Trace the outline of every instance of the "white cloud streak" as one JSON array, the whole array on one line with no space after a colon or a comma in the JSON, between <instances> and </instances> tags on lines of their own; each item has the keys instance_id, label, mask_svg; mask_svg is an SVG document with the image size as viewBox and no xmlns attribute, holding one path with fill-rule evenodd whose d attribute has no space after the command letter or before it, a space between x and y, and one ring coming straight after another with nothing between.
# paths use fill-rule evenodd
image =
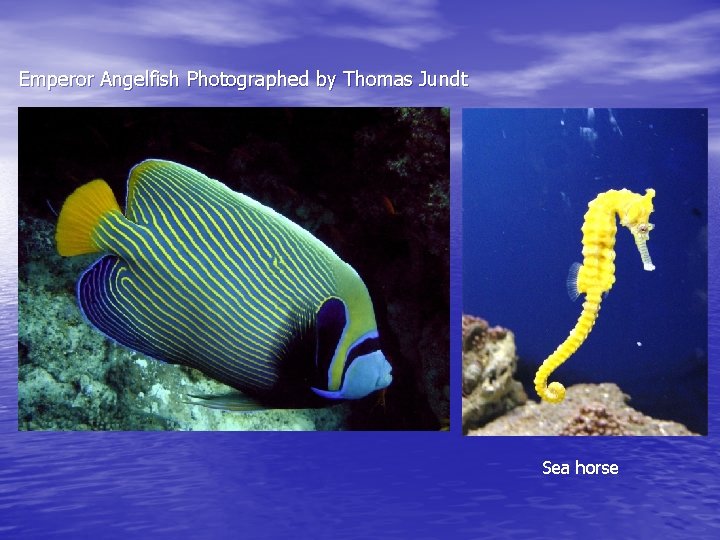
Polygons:
<instances>
[{"instance_id":1,"label":"white cloud streak","mask_svg":"<svg viewBox=\"0 0 720 540\"><path fill-rule=\"evenodd\" d=\"M244 47L285 42L298 38L323 36L376 42L390 47L410 50L444 38L450 35L449 27L444 23L436 0L325 0L309 3L292 2L288 0L251 0L240 3L227 0L210 4L189 0L144 0L120 6L100 5L85 13L69 13L50 22L32 21L36 28L44 26L119 35L161 39L177 39L204 45ZM337 24L339 20L354 20L352 24Z\"/></svg>"},{"instance_id":2,"label":"white cloud streak","mask_svg":"<svg viewBox=\"0 0 720 540\"><path fill-rule=\"evenodd\" d=\"M437 41L447 36L446 31L431 24L399 24L391 27L385 26L352 26L342 25L324 31L329 36L347 39L354 39L370 41L398 49L414 49L425 42Z\"/></svg>"},{"instance_id":3,"label":"white cloud streak","mask_svg":"<svg viewBox=\"0 0 720 540\"><path fill-rule=\"evenodd\" d=\"M452 33L448 25L442 22L442 18L437 8L439 4L434 0L328 0L325 7L338 11L347 10L366 18L366 22L359 22L349 25L329 26L321 32L326 35L342 38L359 39L375 42L395 48L411 50L417 48L426 43L434 42L449 37Z\"/></svg>"},{"instance_id":4,"label":"white cloud streak","mask_svg":"<svg viewBox=\"0 0 720 540\"><path fill-rule=\"evenodd\" d=\"M256 1L240 3L227 1L210 4L187 0L160 0L153 2L143 2L121 6L98 6L94 12L64 17L60 22L64 26L81 30L101 27L106 32L124 35L135 35L160 38L176 38L204 44L215 45L248 46L283 41L293 37L295 33L284 11L285 1L269 0L261 2Z\"/></svg>"},{"instance_id":5,"label":"white cloud streak","mask_svg":"<svg viewBox=\"0 0 720 540\"><path fill-rule=\"evenodd\" d=\"M372 17L385 20L400 21L415 20L415 21L435 19L439 15L437 11L437 1L433 0L328 0L326 4L330 7L346 8Z\"/></svg>"},{"instance_id":6,"label":"white cloud streak","mask_svg":"<svg viewBox=\"0 0 720 540\"><path fill-rule=\"evenodd\" d=\"M567 34L549 33L518 35L495 32L490 35L495 42L512 46L527 46L541 53L541 59L522 68L509 70L476 72L471 75L471 89L491 96L520 97L531 96L564 83L581 83L619 85L641 82L649 83L690 82L698 78L715 75L720 71L720 10L711 10L675 22L640 25L624 25L608 31Z\"/></svg>"}]
</instances>

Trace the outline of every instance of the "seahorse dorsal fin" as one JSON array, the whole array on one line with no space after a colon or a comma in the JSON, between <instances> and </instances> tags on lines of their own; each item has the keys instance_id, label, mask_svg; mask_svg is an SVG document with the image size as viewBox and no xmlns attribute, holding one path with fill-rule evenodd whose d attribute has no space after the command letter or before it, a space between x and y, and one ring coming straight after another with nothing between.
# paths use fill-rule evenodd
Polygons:
<instances>
[{"instance_id":1,"label":"seahorse dorsal fin","mask_svg":"<svg viewBox=\"0 0 720 540\"><path fill-rule=\"evenodd\" d=\"M576 301L580 294L577 285L578 273L581 267L581 263L575 262L570 267L567 279L567 290L568 294L572 301Z\"/></svg>"}]
</instances>

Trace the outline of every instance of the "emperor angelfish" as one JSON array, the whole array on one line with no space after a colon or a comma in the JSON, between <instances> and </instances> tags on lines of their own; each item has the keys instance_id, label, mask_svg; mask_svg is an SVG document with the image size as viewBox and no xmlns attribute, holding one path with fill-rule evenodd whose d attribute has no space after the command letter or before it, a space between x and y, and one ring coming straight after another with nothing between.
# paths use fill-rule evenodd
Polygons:
<instances>
[{"instance_id":1,"label":"emperor angelfish","mask_svg":"<svg viewBox=\"0 0 720 540\"><path fill-rule=\"evenodd\" d=\"M381 351L375 317L368 290L355 270L312 234L269 208L188 167L170 161L146 160L135 166L129 174L124 215L107 183L98 179L81 186L67 198L60 213L56 233L57 251L64 256L105 253L81 275L76 287L79 306L86 319L108 337L125 346L165 362L193 367L267 406L302 406L308 402L361 398L392 383L391 367Z\"/></svg>"}]
</instances>

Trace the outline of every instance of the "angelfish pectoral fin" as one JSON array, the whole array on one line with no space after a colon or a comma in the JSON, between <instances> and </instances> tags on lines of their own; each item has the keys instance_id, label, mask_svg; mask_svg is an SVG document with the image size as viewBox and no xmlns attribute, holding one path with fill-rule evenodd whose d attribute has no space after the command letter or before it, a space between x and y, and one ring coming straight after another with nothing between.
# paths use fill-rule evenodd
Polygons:
<instances>
[{"instance_id":1,"label":"angelfish pectoral fin","mask_svg":"<svg viewBox=\"0 0 720 540\"><path fill-rule=\"evenodd\" d=\"M255 400L240 392L230 392L230 393L219 395L199 395L187 394L187 400L183 400L184 403L203 406L212 409L249 412L254 411L266 410L267 408Z\"/></svg>"}]
</instances>

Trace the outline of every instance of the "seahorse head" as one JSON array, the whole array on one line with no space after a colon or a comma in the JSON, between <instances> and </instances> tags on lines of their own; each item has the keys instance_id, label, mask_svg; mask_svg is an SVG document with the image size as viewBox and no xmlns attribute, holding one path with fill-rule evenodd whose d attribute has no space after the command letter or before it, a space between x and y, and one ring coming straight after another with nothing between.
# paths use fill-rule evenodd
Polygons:
<instances>
[{"instance_id":1,"label":"seahorse head","mask_svg":"<svg viewBox=\"0 0 720 540\"><path fill-rule=\"evenodd\" d=\"M624 197L625 203L620 209L619 214L621 224L629 229L633 235L646 271L651 271L655 269L649 254L646 243L649 239L649 233L654 228L653 224L649 222L649 217L654 209L652 200L655 195L655 190L651 188L647 188L645 195L641 195L629 192L628 196Z\"/></svg>"}]
</instances>

